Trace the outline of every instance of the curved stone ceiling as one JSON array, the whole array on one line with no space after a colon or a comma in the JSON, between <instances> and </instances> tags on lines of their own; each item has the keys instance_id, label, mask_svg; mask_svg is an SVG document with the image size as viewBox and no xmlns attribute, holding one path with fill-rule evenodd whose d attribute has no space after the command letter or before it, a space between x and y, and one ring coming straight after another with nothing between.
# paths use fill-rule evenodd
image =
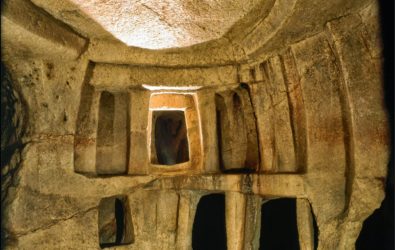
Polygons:
<instances>
[{"instance_id":1,"label":"curved stone ceiling","mask_svg":"<svg viewBox=\"0 0 395 250\"><path fill-rule=\"evenodd\" d=\"M78 8L115 37L130 46L133 46L150 49L161 49L181 47L185 47L219 38L223 36L236 22L242 18L263 0L152 0L142 0L138 1L122 0L68 0L75 4Z\"/></svg>"}]
</instances>

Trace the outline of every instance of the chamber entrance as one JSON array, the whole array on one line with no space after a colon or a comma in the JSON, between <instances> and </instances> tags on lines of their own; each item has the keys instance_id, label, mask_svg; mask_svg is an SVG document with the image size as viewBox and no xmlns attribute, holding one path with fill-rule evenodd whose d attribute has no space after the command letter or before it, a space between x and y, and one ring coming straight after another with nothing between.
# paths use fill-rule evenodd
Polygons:
<instances>
[{"instance_id":1,"label":"chamber entrance","mask_svg":"<svg viewBox=\"0 0 395 250\"><path fill-rule=\"evenodd\" d=\"M168 111L153 111L153 118L154 130L153 128L154 147L150 146L154 156L153 163L163 165L173 165L189 161L189 149L187 131L184 111L172 110Z\"/></svg>"},{"instance_id":2,"label":"chamber entrance","mask_svg":"<svg viewBox=\"0 0 395 250\"><path fill-rule=\"evenodd\" d=\"M225 210L225 194L209 194L201 198L198 204L194 221L192 233L192 248L195 250L205 250L209 249L222 250L227 250L226 239L226 233Z\"/></svg>"}]
</instances>

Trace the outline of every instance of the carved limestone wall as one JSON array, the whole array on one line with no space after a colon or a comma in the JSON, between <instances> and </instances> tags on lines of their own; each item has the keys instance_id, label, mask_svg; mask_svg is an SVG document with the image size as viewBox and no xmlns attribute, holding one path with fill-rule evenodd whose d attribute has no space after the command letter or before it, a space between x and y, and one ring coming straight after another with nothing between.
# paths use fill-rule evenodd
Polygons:
<instances>
[{"instance_id":1,"label":"carved limestone wall","mask_svg":"<svg viewBox=\"0 0 395 250\"><path fill-rule=\"evenodd\" d=\"M7 43L1 47L5 52L4 62L25 104L26 122L17 174L7 192L2 189L3 231L7 249L191 249L196 243L197 217L202 211L199 204L212 195L222 197L219 216L224 219L224 239L228 249L264 249L264 234L271 229L265 226L265 208L277 200L290 199L292 203L290 224L297 232L296 244L302 249L353 249L364 220L379 206L384 197L384 185L389 152L389 131L386 111L383 102L382 75L382 58L376 1L352 1L335 16L335 10L328 11L328 16L305 18L310 22L325 19L322 27L314 26L298 35L287 32L293 26L301 29L301 24L283 21L294 20L308 5L309 1L269 1L276 12L267 12L267 18L253 29L239 32L250 32L246 41L232 33L226 35L234 44L222 47L224 40L185 49L154 52L125 46L107 40L83 38L53 18L62 16L54 10L45 12L35 5L45 5L38 0L30 1L8 1L10 7L2 15L8 26L1 29ZM11 27L16 27L23 38L41 37L45 44L24 39L14 42ZM49 25L46 30L40 26L23 26L34 19ZM18 2L26 13L33 13L28 21L18 15ZM51 1L46 8L52 8L56 3ZM280 13L278 21L274 13Z\"/></svg>"}]
</instances>

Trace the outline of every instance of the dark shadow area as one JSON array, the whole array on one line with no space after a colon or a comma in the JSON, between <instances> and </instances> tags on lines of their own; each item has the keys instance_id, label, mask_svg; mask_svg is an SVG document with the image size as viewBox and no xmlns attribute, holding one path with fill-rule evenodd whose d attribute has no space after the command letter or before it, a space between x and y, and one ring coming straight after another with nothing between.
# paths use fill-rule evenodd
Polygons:
<instances>
[{"instance_id":1,"label":"dark shadow area","mask_svg":"<svg viewBox=\"0 0 395 250\"><path fill-rule=\"evenodd\" d=\"M261 224L260 245L259 249L266 250L298 250L299 248L298 234L296 214L296 199L283 198L269 201L263 204L261 208Z\"/></svg>"},{"instance_id":2,"label":"dark shadow area","mask_svg":"<svg viewBox=\"0 0 395 250\"><path fill-rule=\"evenodd\" d=\"M155 133L155 147L157 159L157 164L166 165L170 165L177 164L189 161L189 150L187 132L185 120L185 116L183 111L155 111L153 117L153 121L155 125L154 129Z\"/></svg>"},{"instance_id":3,"label":"dark shadow area","mask_svg":"<svg viewBox=\"0 0 395 250\"><path fill-rule=\"evenodd\" d=\"M124 208L122 202L118 199L116 199L115 202L115 210L116 228L116 239L115 244L121 244L122 240L124 236L125 222L125 213Z\"/></svg>"},{"instance_id":4,"label":"dark shadow area","mask_svg":"<svg viewBox=\"0 0 395 250\"><path fill-rule=\"evenodd\" d=\"M127 207L127 197L110 197L102 199L99 205L99 243L101 248L116 246L120 245L129 244L134 241L133 231L133 227L129 209Z\"/></svg>"},{"instance_id":5,"label":"dark shadow area","mask_svg":"<svg viewBox=\"0 0 395 250\"><path fill-rule=\"evenodd\" d=\"M315 216L311 207L312 215L313 222L314 238L314 249L317 249L318 247L318 241L319 231Z\"/></svg>"},{"instance_id":6,"label":"dark shadow area","mask_svg":"<svg viewBox=\"0 0 395 250\"><path fill-rule=\"evenodd\" d=\"M255 170L253 169L245 168L242 168L238 169L233 169L223 170L223 173L226 174L251 174L255 172Z\"/></svg>"},{"instance_id":7,"label":"dark shadow area","mask_svg":"<svg viewBox=\"0 0 395 250\"><path fill-rule=\"evenodd\" d=\"M225 198L224 194L211 194L202 197L199 202L197 208L193 226L192 235L192 246L194 250L223 250L227 249L226 242L225 208Z\"/></svg>"},{"instance_id":8,"label":"dark shadow area","mask_svg":"<svg viewBox=\"0 0 395 250\"><path fill-rule=\"evenodd\" d=\"M394 146L394 70L394 1L380 0L380 20L382 32L383 50L384 63L383 68L384 92L386 106L389 116L389 124L391 135L391 154L390 161L388 165L388 176L386 182L386 196L382 203L380 208L377 210L364 222L362 230L356 244L356 249L359 250L377 249L386 250L394 250Z\"/></svg>"},{"instance_id":9,"label":"dark shadow area","mask_svg":"<svg viewBox=\"0 0 395 250\"><path fill-rule=\"evenodd\" d=\"M12 80L3 63L1 63L1 124L1 168L8 164L12 156L17 148L22 146L21 144L17 129L19 124L17 118L16 120L14 116L21 115L16 113L16 107L18 99L14 92Z\"/></svg>"},{"instance_id":10,"label":"dark shadow area","mask_svg":"<svg viewBox=\"0 0 395 250\"><path fill-rule=\"evenodd\" d=\"M14 158L12 157L21 153L25 144L22 143L22 138L25 132L27 125L27 113L24 112L26 103L21 97L19 90L13 81L6 67L2 61L1 66L1 123L0 121L1 129L1 210L1 218L4 218L4 208L7 198L9 186L13 185L13 180L19 170L20 164L20 158ZM12 232L6 232L4 228L4 220L1 220L1 234L0 249L5 249L6 244L12 244L15 240L14 236Z\"/></svg>"}]
</instances>

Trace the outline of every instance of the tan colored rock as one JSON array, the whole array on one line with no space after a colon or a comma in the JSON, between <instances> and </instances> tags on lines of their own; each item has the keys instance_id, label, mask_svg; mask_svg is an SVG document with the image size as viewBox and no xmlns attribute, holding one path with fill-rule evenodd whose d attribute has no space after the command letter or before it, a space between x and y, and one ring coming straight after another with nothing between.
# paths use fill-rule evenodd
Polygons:
<instances>
[{"instance_id":1,"label":"tan colored rock","mask_svg":"<svg viewBox=\"0 0 395 250\"><path fill-rule=\"evenodd\" d=\"M389 151L388 115L383 104L382 55L377 2L372 0L347 0L319 1L314 0L188 1L79 1L7 0L2 14L2 60L10 75L11 86L18 97L11 105L18 113L9 125L16 127L16 139L21 145L2 166L2 207L4 219L1 226L8 249L100 249L108 246L117 249L190 249L196 245L195 219L200 216L199 203L206 195L216 194L224 198L218 206L222 210L212 218L224 218L224 235L228 249L260 249L261 235L270 231L262 222L262 207L279 198L295 199L294 220L288 223L298 231L297 241L301 249L353 249L365 219L378 207L383 199Z\"/></svg>"}]
</instances>

